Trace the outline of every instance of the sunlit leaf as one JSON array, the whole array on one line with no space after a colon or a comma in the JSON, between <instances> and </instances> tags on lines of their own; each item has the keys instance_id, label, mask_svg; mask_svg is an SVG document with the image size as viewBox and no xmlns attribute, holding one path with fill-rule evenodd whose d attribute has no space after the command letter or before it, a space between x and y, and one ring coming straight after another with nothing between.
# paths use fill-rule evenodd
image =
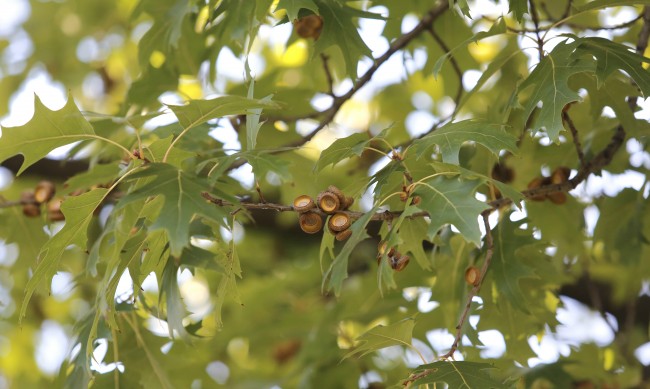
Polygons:
<instances>
[{"instance_id":1,"label":"sunlit leaf","mask_svg":"<svg viewBox=\"0 0 650 389\"><path fill-rule=\"evenodd\" d=\"M0 162L18 154L23 154L24 160L17 174L22 173L25 169L44 157L55 148L79 141L94 138L98 138L95 134L92 127L77 108L72 97L68 96L67 102L63 108L57 111L53 111L47 108L35 94L34 111L34 116L29 122L21 126L11 127L3 127L0 139Z\"/></svg>"},{"instance_id":2,"label":"sunlit leaf","mask_svg":"<svg viewBox=\"0 0 650 389\"><path fill-rule=\"evenodd\" d=\"M303 8L308 9L314 12L314 13L318 13L318 8L313 0L280 0L277 5L276 10L285 9L287 13L288 18L292 21L297 19L299 10Z\"/></svg>"},{"instance_id":3,"label":"sunlit leaf","mask_svg":"<svg viewBox=\"0 0 650 389\"><path fill-rule=\"evenodd\" d=\"M480 389L505 388L506 386L490 377L490 376L485 370L495 368L487 363L481 363L466 361L439 361L434 363L418 366L412 373L412 375L424 375L412 382L412 386L427 384L446 383L450 388L465 389Z\"/></svg>"},{"instance_id":4,"label":"sunlit leaf","mask_svg":"<svg viewBox=\"0 0 650 389\"><path fill-rule=\"evenodd\" d=\"M387 326L380 325L376 326L363 334L356 339L360 344L344 356L344 359L351 357L355 357L360 358L372 352L391 346L402 346L411 347L413 327L415 326L415 320L411 317Z\"/></svg>"}]
</instances>

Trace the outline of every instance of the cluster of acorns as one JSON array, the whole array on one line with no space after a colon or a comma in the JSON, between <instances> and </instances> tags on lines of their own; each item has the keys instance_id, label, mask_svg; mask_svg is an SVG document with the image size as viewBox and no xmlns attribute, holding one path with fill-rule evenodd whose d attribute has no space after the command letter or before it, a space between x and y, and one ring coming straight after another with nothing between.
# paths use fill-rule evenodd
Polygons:
<instances>
[{"instance_id":1,"label":"cluster of acorns","mask_svg":"<svg viewBox=\"0 0 650 389\"><path fill-rule=\"evenodd\" d=\"M50 221L61 221L65 219L60 207L61 205L62 199L53 199L55 192L55 186L51 181L43 180L38 183L33 191L25 191L21 193L20 201L23 207L23 214L29 217L38 217L41 213L41 205L46 202L47 216Z\"/></svg>"},{"instance_id":2,"label":"cluster of acorns","mask_svg":"<svg viewBox=\"0 0 650 389\"><path fill-rule=\"evenodd\" d=\"M378 246L377 262L379 266L382 256L386 253L387 260L391 268L396 271L402 271L408 264L411 258L396 251L394 247L388 248L386 241L381 241Z\"/></svg>"},{"instance_id":3,"label":"cluster of acorns","mask_svg":"<svg viewBox=\"0 0 650 389\"><path fill-rule=\"evenodd\" d=\"M546 185L555 184L561 184L568 181L571 171L569 167L560 166L554 170L550 177L535 177L528 185L528 189L535 189ZM565 192L555 192L557 193L552 193L537 195L530 197L530 200L537 201L543 201L547 199L551 200L554 204L564 204L567 199Z\"/></svg>"},{"instance_id":4,"label":"cluster of acorns","mask_svg":"<svg viewBox=\"0 0 650 389\"><path fill-rule=\"evenodd\" d=\"M340 241L346 240L352 233L349 228L351 224L351 219L349 215L343 211L347 210L354 202L353 197L346 197L337 186L331 185L317 196L316 203L309 195L303 195L299 196L293 201L293 209L300 213L299 220L300 227L304 232L312 234L319 232L323 226L323 220L321 214L315 210L317 206L324 213L330 215L328 222L328 230Z\"/></svg>"}]
</instances>

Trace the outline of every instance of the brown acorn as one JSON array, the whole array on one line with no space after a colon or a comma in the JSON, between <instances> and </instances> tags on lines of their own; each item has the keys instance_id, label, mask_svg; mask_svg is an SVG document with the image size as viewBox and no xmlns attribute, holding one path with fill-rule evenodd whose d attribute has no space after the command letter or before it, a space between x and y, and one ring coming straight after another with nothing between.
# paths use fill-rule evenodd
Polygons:
<instances>
[{"instance_id":1,"label":"brown acorn","mask_svg":"<svg viewBox=\"0 0 650 389\"><path fill-rule=\"evenodd\" d=\"M58 198L47 203L47 209L48 219L51 221L61 221L65 220L65 217L61 210L61 204L64 199Z\"/></svg>"},{"instance_id":2,"label":"brown acorn","mask_svg":"<svg viewBox=\"0 0 650 389\"><path fill-rule=\"evenodd\" d=\"M412 205L416 205L416 206L420 204L422 200L421 196L417 195L413 197L412 201Z\"/></svg>"},{"instance_id":3,"label":"brown acorn","mask_svg":"<svg viewBox=\"0 0 650 389\"><path fill-rule=\"evenodd\" d=\"M36 217L40 215L40 208L35 199L34 193L30 191L25 191L21 193L20 200L21 204L23 205L22 210L24 215L28 217Z\"/></svg>"},{"instance_id":4,"label":"brown acorn","mask_svg":"<svg viewBox=\"0 0 650 389\"><path fill-rule=\"evenodd\" d=\"M312 38L317 41L321 33L323 25L323 19L319 15L311 14L296 20L293 22L295 31L300 37L305 38Z\"/></svg>"},{"instance_id":5,"label":"brown acorn","mask_svg":"<svg viewBox=\"0 0 650 389\"><path fill-rule=\"evenodd\" d=\"M43 203L48 201L53 198L55 192L55 188L54 184L50 181L46 180L42 180L36 185L34 192L34 197L37 203Z\"/></svg>"},{"instance_id":6,"label":"brown acorn","mask_svg":"<svg viewBox=\"0 0 650 389\"><path fill-rule=\"evenodd\" d=\"M327 191L322 191L319 195L317 199L317 203L319 207L322 211L326 213L331 214L335 212L340 209L340 202L339 197L335 194L331 192Z\"/></svg>"},{"instance_id":7,"label":"brown acorn","mask_svg":"<svg viewBox=\"0 0 650 389\"><path fill-rule=\"evenodd\" d=\"M305 232L311 234L317 233L321 230L323 225L323 221L320 215L314 212L308 211L309 212L302 213L299 218L299 224L301 229Z\"/></svg>"},{"instance_id":8,"label":"brown acorn","mask_svg":"<svg viewBox=\"0 0 650 389\"><path fill-rule=\"evenodd\" d=\"M537 177L530 181L528 185L528 189L536 189L544 185L548 179L548 178L541 177ZM530 197L530 200L537 201L543 201L546 199L546 195L536 195Z\"/></svg>"},{"instance_id":9,"label":"brown acorn","mask_svg":"<svg viewBox=\"0 0 650 389\"><path fill-rule=\"evenodd\" d=\"M400 201L405 202L406 202L409 196L409 194L407 192L403 191L399 193L399 195Z\"/></svg>"},{"instance_id":10,"label":"brown acorn","mask_svg":"<svg viewBox=\"0 0 650 389\"><path fill-rule=\"evenodd\" d=\"M355 198L347 196L345 197L345 201L343 204L343 209L346 210L353 205L355 200L353 199Z\"/></svg>"},{"instance_id":11,"label":"brown acorn","mask_svg":"<svg viewBox=\"0 0 650 389\"><path fill-rule=\"evenodd\" d=\"M402 271L408 264L410 260L410 257L405 255L401 255L400 253L395 253L397 254L393 257L389 257L389 262L391 266L392 269L396 271Z\"/></svg>"},{"instance_id":12,"label":"brown acorn","mask_svg":"<svg viewBox=\"0 0 650 389\"><path fill-rule=\"evenodd\" d=\"M551 193L547 194L547 197L554 203L560 205L566 203L567 199L566 193L562 192L553 192L555 193Z\"/></svg>"},{"instance_id":13,"label":"brown acorn","mask_svg":"<svg viewBox=\"0 0 650 389\"><path fill-rule=\"evenodd\" d=\"M343 241L347 239L352 235L352 231L349 229L347 229L336 233L335 238L338 241Z\"/></svg>"},{"instance_id":14,"label":"brown acorn","mask_svg":"<svg viewBox=\"0 0 650 389\"><path fill-rule=\"evenodd\" d=\"M479 269L473 266L471 266L466 269L465 274L465 281L469 284L474 286L478 286L480 282L480 273Z\"/></svg>"},{"instance_id":15,"label":"brown acorn","mask_svg":"<svg viewBox=\"0 0 650 389\"><path fill-rule=\"evenodd\" d=\"M313 200L310 196L305 195L301 195L295 198L293 202L293 208L298 212L303 213L308 211L314 208L315 204Z\"/></svg>"},{"instance_id":16,"label":"brown acorn","mask_svg":"<svg viewBox=\"0 0 650 389\"><path fill-rule=\"evenodd\" d=\"M567 167L561 166L556 168L553 172L551 176L551 183L554 184L561 184L567 181L568 180L571 173L571 169Z\"/></svg>"},{"instance_id":17,"label":"brown acorn","mask_svg":"<svg viewBox=\"0 0 650 389\"><path fill-rule=\"evenodd\" d=\"M336 213L329 218L328 224L328 228L330 232L335 233L343 231L348 229L351 223L350 218L347 214L338 212L340 213Z\"/></svg>"},{"instance_id":18,"label":"brown acorn","mask_svg":"<svg viewBox=\"0 0 650 389\"><path fill-rule=\"evenodd\" d=\"M496 180L501 181L499 182L509 183L513 181L515 175L513 170L504 164L500 163L496 163L493 167L491 173L491 177Z\"/></svg>"}]
</instances>

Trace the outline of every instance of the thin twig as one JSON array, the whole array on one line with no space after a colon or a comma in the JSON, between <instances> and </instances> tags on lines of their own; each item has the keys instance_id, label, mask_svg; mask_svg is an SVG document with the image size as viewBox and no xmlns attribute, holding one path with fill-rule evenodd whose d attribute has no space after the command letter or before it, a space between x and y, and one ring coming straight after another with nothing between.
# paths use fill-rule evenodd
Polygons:
<instances>
[{"instance_id":1,"label":"thin twig","mask_svg":"<svg viewBox=\"0 0 650 389\"><path fill-rule=\"evenodd\" d=\"M336 97L333 91L333 86L334 84L333 77L329 68L328 63L329 58L326 54L322 53L320 55L322 61L325 74L327 79L328 85L328 94L334 98L336 98Z\"/></svg>"},{"instance_id":2,"label":"thin twig","mask_svg":"<svg viewBox=\"0 0 650 389\"><path fill-rule=\"evenodd\" d=\"M585 163L585 158L580 141L577 129L574 124L572 120L568 114L568 109L571 105L567 105L562 111L562 117L563 121L567 124L571 133L573 141L580 164L581 168L585 166L586 162Z\"/></svg>"},{"instance_id":3,"label":"thin twig","mask_svg":"<svg viewBox=\"0 0 650 389\"><path fill-rule=\"evenodd\" d=\"M466 303L458 324L456 327L456 333L454 341L451 346L450 350L445 354L439 357L440 360L453 359L453 355L457 350L463 334L463 327L468 317L471 306L472 300L479 292L490 264L493 254L493 239L489 222L489 217L490 211L482 212L482 216L486 233L485 239L486 255L484 263L481 270L480 277L478 281L469 292Z\"/></svg>"},{"instance_id":4,"label":"thin twig","mask_svg":"<svg viewBox=\"0 0 650 389\"><path fill-rule=\"evenodd\" d=\"M530 14L534 24L535 28L534 32L537 38L537 40L540 62L544 56L544 50L543 48L544 42L540 34L539 16L538 14L533 0L529 0Z\"/></svg>"}]
</instances>

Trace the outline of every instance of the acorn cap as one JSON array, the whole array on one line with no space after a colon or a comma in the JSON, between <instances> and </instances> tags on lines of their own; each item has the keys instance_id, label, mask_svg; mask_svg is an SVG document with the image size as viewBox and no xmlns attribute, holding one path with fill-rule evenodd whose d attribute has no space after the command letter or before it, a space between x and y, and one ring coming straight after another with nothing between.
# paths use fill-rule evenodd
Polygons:
<instances>
[{"instance_id":1,"label":"acorn cap","mask_svg":"<svg viewBox=\"0 0 650 389\"><path fill-rule=\"evenodd\" d=\"M323 20L320 16L315 14L312 14L296 20L293 23L296 34L303 38L311 38L318 39L322 30L323 24Z\"/></svg>"},{"instance_id":2,"label":"acorn cap","mask_svg":"<svg viewBox=\"0 0 650 389\"><path fill-rule=\"evenodd\" d=\"M567 181L571 173L571 169L567 167L561 166L556 168L553 172L551 176L551 183L554 184L559 184L563 183Z\"/></svg>"},{"instance_id":3,"label":"acorn cap","mask_svg":"<svg viewBox=\"0 0 650 389\"><path fill-rule=\"evenodd\" d=\"M318 195L317 201L319 208L324 212L330 214L335 212L340 209L340 201L337 195L331 192L327 191L323 191Z\"/></svg>"},{"instance_id":4,"label":"acorn cap","mask_svg":"<svg viewBox=\"0 0 650 389\"><path fill-rule=\"evenodd\" d=\"M527 187L529 189L536 189L544 185L546 180L549 178L539 177L535 177L534 179L530 181ZM530 197L530 200L537 201L543 201L546 199L546 195L536 195Z\"/></svg>"},{"instance_id":5,"label":"acorn cap","mask_svg":"<svg viewBox=\"0 0 650 389\"><path fill-rule=\"evenodd\" d=\"M560 205L566 203L567 199L566 193L562 192L554 192L556 193L551 193L547 194L547 197L554 203Z\"/></svg>"},{"instance_id":6,"label":"acorn cap","mask_svg":"<svg viewBox=\"0 0 650 389\"><path fill-rule=\"evenodd\" d=\"M41 180L36 186L34 192L34 197L37 203L43 203L48 201L52 199L55 193L55 187L53 182L46 180Z\"/></svg>"},{"instance_id":7,"label":"acorn cap","mask_svg":"<svg viewBox=\"0 0 650 389\"><path fill-rule=\"evenodd\" d=\"M51 221L61 221L65 220L65 217L61 210L61 204L64 199L58 198L47 203L47 207L48 219Z\"/></svg>"},{"instance_id":8,"label":"acorn cap","mask_svg":"<svg viewBox=\"0 0 650 389\"><path fill-rule=\"evenodd\" d=\"M347 214L343 213L336 213L330 217L328 221L328 228L333 232L339 232L348 229L351 223L350 218Z\"/></svg>"},{"instance_id":9,"label":"acorn cap","mask_svg":"<svg viewBox=\"0 0 650 389\"><path fill-rule=\"evenodd\" d=\"M352 235L352 231L350 229L346 229L346 230L336 233L335 238L338 241L343 241L347 239Z\"/></svg>"},{"instance_id":10,"label":"acorn cap","mask_svg":"<svg viewBox=\"0 0 650 389\"><path fill-rule=\"evenodd\" d=\"M348 196L345 197L345 201L343 204L343 209L347 210L350 207L354 204L354 198L349 196Z\"/></svg>"},{"instance_id":11,"label":"acorn cap","mask_svg":"<svg viewBox=\"0 0 650 389\"><path fill-rule=\"evenodd\" d=\"M344 205L347 201L346 197L341 190L337 187L333 185L331 185L325 190L334 194L338 197L340 205Z\"/></svg>"},{"instance_id":12,"label":"acorn cap","mask_svg":"<svg viewBox=\"0 0 650 389\"><path fill-rule=\"evenodd\" d=\"M317 233L322 229L323 223L321 216L317 213L308 211L309 212L302 213L299 218L299 224L301 229L305 232L311 234Z\"/></svg>"},{"instance_id":13,"label":"acorn cap","mask_svg":"<svg viewBox=\"0 0 650 389\"><path fill-rule=\"evenodd\" d=\"M293 208L298 212L302 213L310 210L314 208L315 204L313 200L310 196L306 195L301 195L297 197L296 197L293 202Z\"/></svg>"},{"instance_id":14,"label":"acorn cap","mask_svg":"<svg viewBox=\"0 0 650 389\"><path fill-rule=\"evenodd\" d=\"M410 257L405 255L401 255L400 253L396 253L396 257L389 258L390 264L392 269L396 271L402 271L408 264L410 260Z\"/></svg>"},{"instance_id":15,"label":"acorn cap","mask_svg":"<svg viewBox=\"0 0 650 389\"><path fill-rule=\"evenodd\" d=\"M35 217L39 216L41 212L40 208L37 204L33 203L25 203L24 205L23 203L22 211L25 216L30 217Z\"/></svg>"},{"instance_id":16,"label":"acorn cap","mask_svg":"<svg viewBox=\"0 0 650 389\"><path fill-rule=\"evenodd\" d=\"M479 285L480 279L480 273L479 269L473 266L471 266L466 269L465 274L465 281L469 284L475 286Z\"/></svg>"}]
</instances>

